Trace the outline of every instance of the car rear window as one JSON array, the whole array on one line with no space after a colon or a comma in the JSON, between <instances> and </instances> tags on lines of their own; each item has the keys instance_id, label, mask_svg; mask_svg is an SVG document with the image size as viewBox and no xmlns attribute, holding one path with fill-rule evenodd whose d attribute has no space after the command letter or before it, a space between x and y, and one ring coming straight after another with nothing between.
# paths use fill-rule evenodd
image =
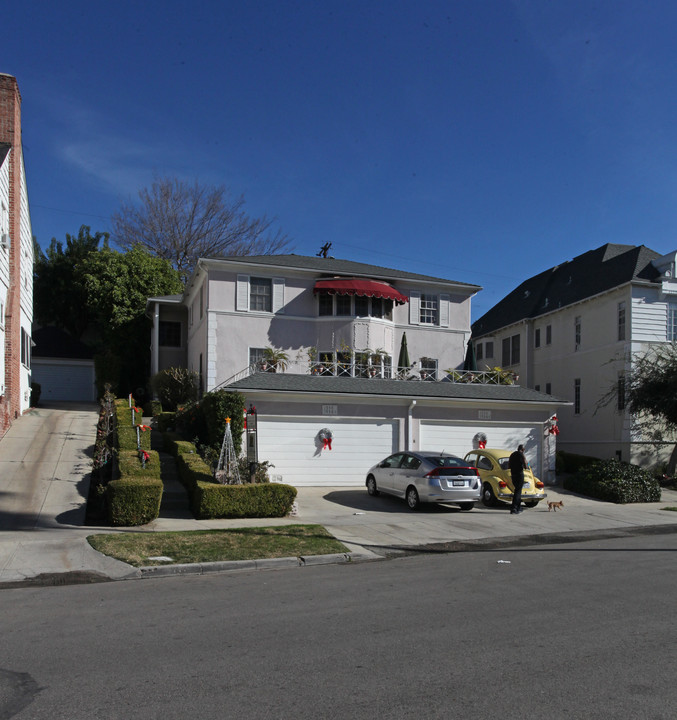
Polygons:
<instances>
[{"instance_id":1,"label":"car rear window","mask_svg":"<svg viewBox=\"0 0 677 720\"><path fill-rule=\"evenodd\" d=\"M509 464L509 457L499 458L499 464L501 469L505 471L509 470L510 469Z\"/></svg>"},{"instance_id":2,"label":"car rear window","mask_svg":"<svg viewBox=\"0 0 677 720\"><path fill-rule=\"evenodd\" d=\"M470 467L471 462L455 456L426 456L426 461L438 467Z\"/></svg>"}]
</instances>

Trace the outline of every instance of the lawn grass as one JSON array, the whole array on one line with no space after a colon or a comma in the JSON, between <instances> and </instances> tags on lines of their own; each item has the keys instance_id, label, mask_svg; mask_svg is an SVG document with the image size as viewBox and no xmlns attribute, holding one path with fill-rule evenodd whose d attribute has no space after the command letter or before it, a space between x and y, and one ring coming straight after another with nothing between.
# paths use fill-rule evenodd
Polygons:
<instances>
[{"instance_id":1,"label":"lawn grass","mask_svg":"<svg viewBox=\"0 0 677 720\"><path fill-rule=\"evenodd\" d=\"M172 532L130 532L92 535L87 538L91 546L99 552L137 567L183 563L195 563L236 560L247 560L341 553L349 552L347 548L332 536L320 525L300 525ZM159 556L170 560L158 560Z\"/></svg>"},{"instance_id":2,"label":"lawn grass","mask_svg":"<svg viewBox=\"0 0 677 720\"><path fill-rule=\"evenodd\" d=\"M667 506L660 509L668 511L677 511L677 507L673 506Z\"/></svg>"}]
</instances>

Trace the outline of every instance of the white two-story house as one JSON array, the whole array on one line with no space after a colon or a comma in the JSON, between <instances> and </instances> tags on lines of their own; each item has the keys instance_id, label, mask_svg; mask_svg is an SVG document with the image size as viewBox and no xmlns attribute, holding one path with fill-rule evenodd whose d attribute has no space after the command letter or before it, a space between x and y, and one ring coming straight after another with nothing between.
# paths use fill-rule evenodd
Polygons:
<instances>
[{"instance_id":1,"label":"white two-story house","mask_svg":"<svg viewBox=\"0 0 677 720\"><path fill-rule=\"evenodd\" d=\"M520 384L571 401L558 412L558 447L563 450L601 458L616 457L649 466L663 459L673 443L656 447L641 436L624 404L625 382L635 356L649 349L652 344L677 340L677 283L675 279L676 252L662 255L643 246L607 244L526 280L472 325L478 366L503 366L518 375ZM614 387L618 391L611 403L605 401Z\"/></svg>"},{"instance_id":2,"label":"white two-story house","mask_svg":"<svg viewBox=\"0 0 677 720\"><path fill-rule=\"evenodd\" d=\"M433 449L463 455L483 432L495 447L527 445L532 463L547 481L554 467L543 443L548 421L559 406L557 399L522 387L477 382L453 382L455 371L463 368L470 332L471 297L481 288L474 285L339 259L290 255L271 255L200 259L183 295L148 299L148 310L153 320L151 345L153 372L175 365L197 371L203 392L221 388L240 391L257 411L259 459L273 462L275 479L296 484L356 485L363 482L368 467L399 449ZM319 432L329 429L333 436L331 451L323 446ZM282 356L287 358L273 367L265 360Z\"/></svg>"}]
</instances>

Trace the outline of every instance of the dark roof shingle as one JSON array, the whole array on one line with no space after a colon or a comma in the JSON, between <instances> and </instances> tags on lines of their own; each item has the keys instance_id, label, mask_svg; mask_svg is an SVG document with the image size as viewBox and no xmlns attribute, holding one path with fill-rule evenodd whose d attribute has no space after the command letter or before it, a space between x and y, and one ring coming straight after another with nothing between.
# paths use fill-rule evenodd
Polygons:
<instances>
[{"instance_id":1,"label":"dark roof shingle","mask_svg":"<svg viewBox=\"0 0 677 720\"><path fill-rule=\"evenodd\" d=\"M607 244L543 272L525 281L476 321L472 325L473 337L480 337L525 319L529 319L575 303L635 280L651 281L659 274L650 262L661 255L643 246Z\"/></svg>"}]
</instances>

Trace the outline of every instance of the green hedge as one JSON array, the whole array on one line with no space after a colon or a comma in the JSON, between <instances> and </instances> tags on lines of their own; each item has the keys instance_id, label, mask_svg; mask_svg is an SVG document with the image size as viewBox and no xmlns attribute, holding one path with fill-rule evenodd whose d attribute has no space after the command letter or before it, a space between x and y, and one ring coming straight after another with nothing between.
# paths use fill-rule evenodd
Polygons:
<instances>
[{"instance_id":1,"label":"green hedge","mask_svg":"<svg viewBox=\"0 0 677 720\"><path fill-rule=\"evenodd\" d=\"M117 424L118 428L125 427L131 427L135 424L142 424L142 413L140 409L137 411L135 410L133 414L134 420L132 418L132 408L129 407L129 399L117 399L115 402L115 407Z\"/></svg>"},{"instance_id":2,"label":"green hedge","mask_svg":"<svg viewBox=\"0 0 677 720\"><path fill-rule=\"evenodd\" d=\"M163 488L162 479L155 477L124 477L107 483L107 499L108 521L115 526L133 526L142 525L158 518Z\"/></svg>"},{"instance_id":3,"label":"green hedge","mask_svg":"<svg viewBox=\"0 0 677 720\"><path fill-rule=\"evenodd\" d=\"M556 451L556 472L563 473L575 473L584 467L599 461L599 458L562 451Z\"/></svg>"},{"instance_id":4,"label":"green hedge","mask_svg":"<svg viewBox=\"0 0 677 720\"><path fill-rule=\"evenodd\" d=\"M622 504L628 503L651 502L659 502L661 498L661 488L656 478L652 477L649 472L637 466L615 460L600 460L581 469L575 475L564 479L563 487L567 490L599 499Z\"/></svg>"},{"instance_id":5,"label":"green hedge","mask_svg":"<svg viewBox=\"0 0 677 720\"><path fill-rule=\"evenodd\" d=\"M163 433L163 444L164 450L175 458L183 454L198 454L194 444L183 439L178 433L171 432Z\"/></svg>"},{"instance_id":6,"label":"green hedge","mask_svg":"<svg viewBox=\"0 0 677 720\"><path fill-rule=\"evenodd\" d=\"M158 429L162 432L166 432L170 430L175 428L176 424L176 412L162 412L156 416L157 420L157 425Z\"/></svg>"},{"instance_id":7,"label":"green hedge","mask_svg":"<svg viewBox=\"0 0 677 720\"><path fill-rule=\"evenodd\" d=\"M120 450L133 450L137 449L137 430L133 427L122 427L118 426L117 430L118 446ZM141 449L146 450L150 450L151 444L151 431L148 429L144 431L139 430L139 440Z\"/></svg>"},{"instance_id":8,"label":"green hedge","mask_svg":"<svg viewBox=\"0 0 677 720\"><path fill-rule=\"evenodd\" d=\"M108 513L108 518L112 525L131 526L142 525L158 518L163 489L159 456L155 451L148 452L149 458L144 466L138 451L134 450L121 450L118 454L118 468L120 477L108 483L106 491L106 502Z\"/></svg>"},{"instance_id":9,"label":"green hedge","mask_svg":"<svg viewBox=\"0 0 677 720\"><path fill-rule=\"evenodd\" d=\"M289 513L297 494L297 489L289 485L264 483L235 485L225 485L215 482L209 467L198 454L184 453L176 456L180 479L189 493L192 511L197 519L232 518L247 518L284 517Z\"/></svg>"},{"instance_id":10,"label":"green hedge","mask_svg":"<svg viewBox=\"0 0 677 720\"><path fill-rule=\"evenodd\" d=\"M148 451L149 457L144 466L137 450L121 450L118 454L118 464L120 477L129 477L160 478L161 474L161 466L158 451Z\"/></svg>"},{"instance_id":11,"label":"green hedge","mask_svg":"<svg viewBox=\"0 0 677 720\"><path fill-rule=\"evenodd\" d=\"M296 488L281 483L265 484L224 485L199 481L192 495L192 510L197 519L223 518L253 518L284 517L289 513L297 494Z\"/></svg>"}]
</instances>

